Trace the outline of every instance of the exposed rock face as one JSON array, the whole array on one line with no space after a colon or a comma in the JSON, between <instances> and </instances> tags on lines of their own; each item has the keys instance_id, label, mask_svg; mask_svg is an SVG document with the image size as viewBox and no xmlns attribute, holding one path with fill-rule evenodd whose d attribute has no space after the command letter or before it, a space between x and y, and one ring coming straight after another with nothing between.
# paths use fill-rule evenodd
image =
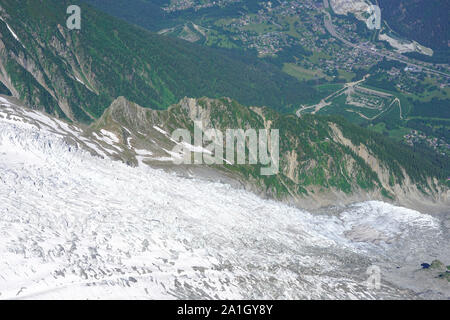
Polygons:
<instances>
[{"instance_id":1,"label":"exposed rock face","mask_svg":"<svg viewBox=\"0 0 450 320\"><path fill-rule=\"evenodd\" d=\"M91 85L85 85L90 82L89 77L89 72L85 72L81 66L90 64L80 64L80 58L76 56L76 44L72 40L65 29L58 25L58 32L52 35L47 44L42 42L38 30L28 29L33 27L25 24L14 24L15 32L9 24L13 19L4 10L0 12L0 80L10 91L14 97L19 98L30 107L43 109L47 112L62 118L87 122L92 120L94 116L85 110L86 106L81 100L90 98L94 101L98 98L94 93Z\"/></svg>"},{"instance_id":2,"label":"exposed rock face","mask_svg":"<svg viewBox=\"0 0 450 320\"><path fill-rule=\"evenodd\" d=\"M350 13L357 15L357 16L362 18L361 14L366 11L367 11L371 3L367 0L330 0L330 4L333 10L336 14L342 15L346 15Z\"/></svg>"},{"instance_id":3,"label":"exposed rock face","mask_svg":"<svg viewBox=\"0 0 450 320\"><path fill-rule=\"evenodd\" d=\"M67 141L96 155L122 161L131 166L150 166L167 170L185 176L195 176L214 181L222 181L254 192L262 196L286 201L305 208L316 208L374 199L388 201L415 209L441 211L449 208L449 189L433 177L421 182L414 181L402 167L400 177L386 162L379 158L370 146L362 142L358 145L346 136L347 132L337 123L313 117L300 119L290 116L280 116L265 108L246 108L229 99L186 99L164 111L146 109L121 97L113 102L100 119L88 127L74 125L40 113L33 114L13 98L0 98L4 106L9 106L4 111L8 119L22 119L28 123L46 127L65 136ZM178 129L186 129L190 132L194 132L194 121L201 121L203 132L213 128L224 132L228 129L257 129L280 128L280 146L279 173L269 177L260 175L259 165L230 165L225 161L220 165L175 165L173 160L184 155L175 149L182 142L174 139L171 134ZM184 143L183 153L204 153L203 146L196 146L194 140Z\"/></svg>"},{"instance_id":4,"label":"exposed rock face","mask_svg":"<svg viewBox=\"0 0 450 320\"><path fill-rule=\"evenodd\" d=\"M63 121L42 112L25 108L14 98L0 96L0 246L0 295L2 299L104 299L108 298L147 299L405 299L449 299L448 273L438 261L433 262L427 270L419 269L420 264L438 259L448 265L450 221L445 221L446 216L437 217L378 201L371 201L340 208L327 208L321 213L312 213L275 201L269 201L222 183L204 181L195 177L183 178L144 166L143 161L154 157L170 139L165 132L185 119L190 122L189 112L178 105L171 107L171 113L144 109L121 98L114 103L97 126L86 128ZM210 104L211 121L215 121L214 105L235 114L241 107L230 108L228 100L200 100L185 103L203 114ZM381 290L373 290L367 286L368 273L374 266L379 270ZM133 168L107 158L123 157L136 158L143 167ZM310 163L309 172L321 164L319 157ZM226 171L211 167L209 177ZM260 110L277 127L277 120ZM239 178L230 168L228 175ZM344 138L347 130L340 128ZM245 118L243 124L250 122L250 118ZM105 158L94 157L85 151ZM170 171L181 169L171 166Z\"/></svg>"},{"instance_id":5,"label":"exposed rock face","mask_svg":"<svg viewBox=\"0 0 450 320\"><path fill-rule=\"evenodd\" d=\"M333 131L336 140L349 147L369 165L376 173L383 187L384 188L396 197L397 202L405 206L423 209L431 207L440 202L444 205L450 201L450 193L448 189L441 187L435 178L429 180L428 185L432 188L432 192L435 196L434 199L427 196L419 190L417 186L403 169L402 172L405 177L405 181L401 184L397 183L394 185L390 184L391 174L388 168L380 162L377 158L372 155L365 145L361 144L358 146L354 145L350 140L344 137L340 129L334 124L330 123L330 127Z\"/></svg>"},{"instance_id":6,"label":"exposed rock face","mask_svg":"<svg viewBox=\"0 0 450 320\"><path fill-rule=\"evenodd\" d=\"M347 204L354 201L375 199L391 201L412 208L434 208L439 211L449 203L448 190L435 179L429 179L424 187L429 194L422 192L403 167L401 172L404 178L397 177L389 165L378 157L370 147L362 142L358 145L354 144L338 123L312 117L301 119L290 116L280 116L265 108L246 108L229 99L199 99L185 98L165 111L146 109L120 96L97 122L90 127L91 132L98 132L102 129L113 132L120 138L121 147L126 151L115 156L132 165L147 164L175 171L181 174L197 174L204 177L226 180L264 196L285 200L301 206L314 208L331 205ZM245 130L251 128L259 129L280 128L280 174L268 179L260 176L255 166L248 165L238 166L222 165L224 166L188 165L177 166L172 163L174 155L171 151L178 143L171 138L172 131L181 128L185 128L193 132L194 121L201 121L203 130L214 129L222 130L241 128ZM143 150L148 150L147 155L139 154Z\"/></svg>"}]
</instances>

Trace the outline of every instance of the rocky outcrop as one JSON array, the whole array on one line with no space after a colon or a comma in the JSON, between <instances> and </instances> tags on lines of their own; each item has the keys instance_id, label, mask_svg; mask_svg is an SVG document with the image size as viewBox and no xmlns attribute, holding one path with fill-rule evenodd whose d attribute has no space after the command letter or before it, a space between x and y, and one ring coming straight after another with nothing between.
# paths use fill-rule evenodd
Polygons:
<instances>
[{"instance_id":1,"label":"rocky outcrop","mask_svg":"<svg viewBox=\"0 0 450 320\"><path fill-rule=\"evenodd\" d=\"M252 191L264 197L276 198L306 208L318 208L326 206L341 205L364 200L384 200L412 208L440 212L449 206L449 189L435 178L431 178L420 188L402 167L403 181L395 175L389 165L378 157L368 144L355 145L337 123L313 117L299 119L289 116L281 116L265 108L246 108L229 99L199 99L185 98L165 111L146 109L121 97L114 101L99 120L89 128L93 132L98 132L103 129L114 133L121 139L121 147L126 151L117 155L120 159L133 165L145 164L176 172L182 175L196 175L204 178L225 181ZM200 121L204 131L214 128L225 132L227 128L257 129L280 128L280 173L270 178L260 176L255 166L247 165L234 166L174 165L171 151L178 143L171 138L172 131L184 127L192 132L194 121ZM142 156L142 150L147 150L147 156Z\"/></svg>"}]
</instances>

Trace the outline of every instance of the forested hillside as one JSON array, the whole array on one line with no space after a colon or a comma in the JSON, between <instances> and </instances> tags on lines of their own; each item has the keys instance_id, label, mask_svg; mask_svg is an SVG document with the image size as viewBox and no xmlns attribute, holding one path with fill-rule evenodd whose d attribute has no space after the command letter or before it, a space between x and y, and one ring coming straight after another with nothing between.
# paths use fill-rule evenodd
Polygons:
<instances>
[{"instance_id":1,"label":"forested hillside","mask_svg":"<svg viewBox=\"0 0 450 320\"><path fill-rule=\"evenodd\" d=\"M152 31L158 31L168 23L167 16L161 8L164 5L168 4L171 0L115 0L113 6L110 0L82 0L85 2L93 6L98 8L112 16L118 17L124 20Z\"/></svg>"},{"instance_id":2,"label":"forested hillside","mask_svg":"<svg viewBox=\"0 0 450 320\"><path fill-rule=\"evenodd\" d=\"M434 195L450 174L449 168L444 157L424 150L403 145L379 134L352 124L340 117L304 115L300 118L293 115L284 115L267 108L245 107L230 99L194 99L186 98L164 111L145 109L121 97L114 101L99 120L91 126L92 131L101 134L101 130L113 131L120 140L120 150L127 150L130 138L137 146L139 153L124 151L117 156L124 162L135 164L144 163L160 166L162 161L153 159L169 159L167 152L162 150L172 150L175 143L169 134L178 128L187 128L192 134L194 121L202 121L202 127L205 132L213 128L225 133L228 128L279 129L280 144L279 157L279 172L274 175L265 176L260 174L261 165L231 165L226 163L210 166L252 190L280 199L301 199L327 194L331 197L329 205L335 200L350 197L356 193L377 195L380 199L399 199L403 193L415 193L419 198ZM189 165L189 172L195 171L195 166ZM163 168L171 167L170 159ZM246 145L246 155L248 161L249 149ZM223 146L228 144L224 136Z\"/></svg>"},{"instance_id":3,"label":"forested hillside","mask_svg":"<svg viewBox=\"0 0 450 320\"><path fill-rule=\"evenodd\" d=\"M377 0L382 10L382 16L393 30L403 36L409 39L415 40L421 44L432 48L436 54L442 57L444 53L448 53L448 48L450 37L449 32L449 25L448 18L450 10L450 1L446 0Z\"/></svg>"},{"instance_id":4,"label":"forested hillside","mask_svg":"<svg viewBox=\"0 0 450 320\"><path fill-rule=\"evenodd\" d=\"M233 98L247 105L265 105L281 111L292 111L294 107L314 96L314 90L271 65L255 58L241 56L231 52L203 47L181 40L158 35L106 15L82 3L82 30L70 30L66 28L67 6L76 2L53 0L37 1L1 0L1 16L5 22L0 21L0 52L3 75L0 79L11 92L32 106L44 108L49 112L87 123L100 116L105 108L118 96L123 96L145 107L165 108L186 96L196 97L207 96L215 98L225 96ZM14 31L14 35L9 31L8 26Z\"/></svg>"}]
</instances>

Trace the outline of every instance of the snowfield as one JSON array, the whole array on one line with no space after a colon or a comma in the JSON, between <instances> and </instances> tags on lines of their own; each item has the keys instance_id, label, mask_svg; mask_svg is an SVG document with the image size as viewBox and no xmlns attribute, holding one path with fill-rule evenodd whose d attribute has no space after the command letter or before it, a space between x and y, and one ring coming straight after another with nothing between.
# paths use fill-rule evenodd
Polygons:
<instances>
[{"instance_id":1,"label":"snowfield","mask_svg":"<svg viewBox=\"0 0 450 320\"><path fill-rule=\"evenodd\" d=\"M131 168L119 162L96 157L67 141L62 132L57 134L63 125L53 129L25 122L18 116L0 116L0 299L158 299L301 299L361 299L430 297L449 298L448 284L433 280L422 285L411 275L420 272L420 264L434 258L448 259L448 231L437 217L379 202L360 203L343 209L330 208L329 212L314 214L273 201L262 199L251 193L222 184L183 178L147 167ZM380 289L368 289L366 269L373 265L379 266L382 272ZM78 129L70 128L75 136Z\"/></svg>"}]
</instances>

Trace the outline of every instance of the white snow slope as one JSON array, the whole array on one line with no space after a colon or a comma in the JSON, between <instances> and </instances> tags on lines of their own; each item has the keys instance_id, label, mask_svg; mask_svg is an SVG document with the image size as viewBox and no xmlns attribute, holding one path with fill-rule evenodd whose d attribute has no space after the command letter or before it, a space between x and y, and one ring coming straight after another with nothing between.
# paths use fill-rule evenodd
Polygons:
<instances>
[{"instance_id":1,"label":"white snow slope","mask_svg":"<svg viewBox=\"0 0 450 320\"><path fill-rule=\"evenodd\" d=\"M6 116L0 112L0 299L114 299L185 299L215 298L228 299L308 299L331 298L358 299L435 297L444 298L450 296L444 287L437 286L432 293L411 280L410 273L417 273L421 263L448 249L442 239L446 232L437 218L380 202L361 203L332 213L313 214L272 201L262 199L248 192L233 189L227 185L183 178L147 167L131 168L121 163L96 157L67 143L64 137L45 127L23 122L19 117ZM381 267L382 289L368 289L366 269L373 264ZM0 111L11 110L4 103Z\"/></svg>"}]
</instances>

